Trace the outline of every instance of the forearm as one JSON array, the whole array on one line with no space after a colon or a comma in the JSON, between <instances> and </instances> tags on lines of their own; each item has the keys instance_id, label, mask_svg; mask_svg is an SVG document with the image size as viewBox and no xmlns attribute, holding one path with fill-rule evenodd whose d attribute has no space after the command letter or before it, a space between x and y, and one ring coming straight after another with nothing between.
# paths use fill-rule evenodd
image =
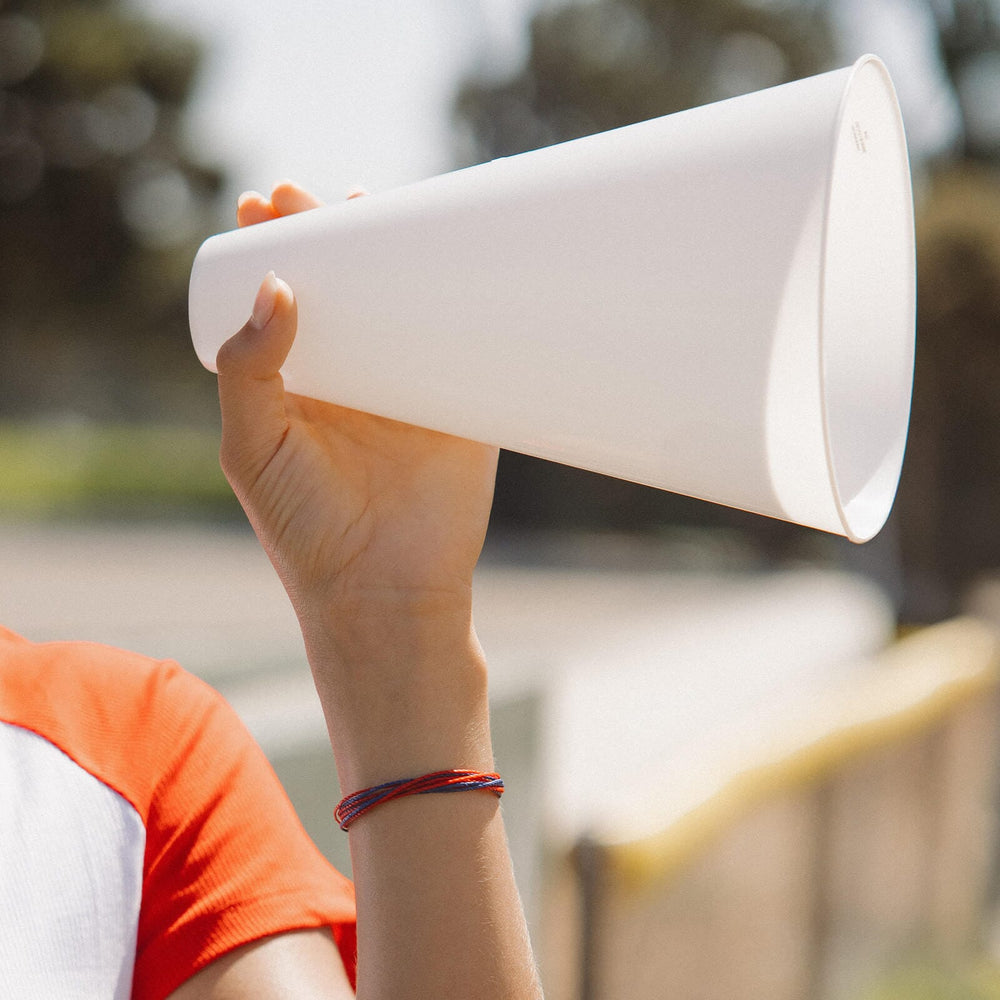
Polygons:
<instances>
[{"instance_id":1,"label":"forearm","mask_svg":"<svg viewBox=\"0 0 1000 1000\"><path fill-rule=\"evenodd\" d=\"M363 998L482 998L486 1000L525 1000L539 996L516 887L513 880L497 799L485 791L455 794L416 796L386 804L360 819L349 834L358 890L359 936L359 996Z\"/></svg>"},{"instance_id":2,"label":"forearm","mask_svg":"<svg viewBox=\"0 0 1000 1000\"><path fill-rule=\"evenodd\" d=\"M497 797L483 790L412 796L381 804L355 821L348 833L358 900L359 956L358 994L363 998L449 997L518 1000L540 996ZM492 771L485 664L470 623L424 619L419 627L409 615L374 616L333 629L307 629L307 647L326 715L344 792L353 792L380 782L454 768Z\"/></svg>"}]
</instances>

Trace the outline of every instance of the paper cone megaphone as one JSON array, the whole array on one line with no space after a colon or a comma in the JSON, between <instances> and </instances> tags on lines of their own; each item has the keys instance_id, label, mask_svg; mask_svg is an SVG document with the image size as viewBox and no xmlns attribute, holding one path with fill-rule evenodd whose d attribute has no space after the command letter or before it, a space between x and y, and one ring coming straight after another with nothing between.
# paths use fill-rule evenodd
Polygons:
<instances>
[{"instance_id":1,"label":"paper cone megaphone","mask_svg":"<svg viewBox=\"0 0 1000 1000\"><path fill-rule=\"evenodd\" d=\"M190 284L190 322L196 351L211 370L220 345L244 324L262 276L272 269L294 288L299 306L299 332L283 371L289 390L528 454L866 540L882 527L896 491L907 430L913 362L915 291L912 198L903 127L891 81L881 61L868 55L852 67L627 127L447 174L389 192L215 236L197 253Z\"/></svg>"}]
</instances>

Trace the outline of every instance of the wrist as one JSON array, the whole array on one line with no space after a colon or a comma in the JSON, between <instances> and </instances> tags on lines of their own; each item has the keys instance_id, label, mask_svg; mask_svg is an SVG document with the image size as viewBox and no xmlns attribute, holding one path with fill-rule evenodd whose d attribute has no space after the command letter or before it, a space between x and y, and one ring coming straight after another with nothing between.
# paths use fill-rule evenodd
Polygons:
<instances>
[{"instance_id":1,"label":"wrist","mask_svg":"<svg viewBox=\"0 0 1000 1000\"><path fill-rule=\"evenodd\" d=\"M444 769L463 768L488 771L493 769L486 666L469 614L417 615L367 605L365 613L322 623L315 620L303 628L309 660L325 715L343 792L350 793L366 786Z\"/></svg>"}]
</instances>

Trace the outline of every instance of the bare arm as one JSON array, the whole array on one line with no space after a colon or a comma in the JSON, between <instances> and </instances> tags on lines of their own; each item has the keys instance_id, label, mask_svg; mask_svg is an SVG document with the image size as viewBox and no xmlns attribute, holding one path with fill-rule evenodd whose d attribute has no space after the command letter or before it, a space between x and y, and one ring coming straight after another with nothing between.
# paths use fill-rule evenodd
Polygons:
<instances>
[{"instance_id":1,"label":"bare arm","mask_svg":"<svg viewBox=\"0 0 1000 1000\"><path fill-rule=\"evenodd\" d=\"M446 768L494 769L488 719L486 668L472 621L472 574L482 546L490 509L497 456L494 449L285 393L278 371L295 335L295 304L291 290L271 277L261 286L251 322L221 349L218 361L223 426L222 465L295 605L330 735L342 788L346 791ZM354 823L349 835L358 899L359 968L358 995L363 998L450 997L514 1000L540 997L497 799L485 792L409 797L380 806ZM240 200L241 225L308 208L317 203L300 189L283 184L269 199L252 195Z\"/></svg>"},{"instance_id":2,"label":"bare arm","mask_svg":"<svg viewBox=\"0 0 1000 1000\"><path fill-rule=\"evenodd\" d=\"M291 997L301 1000L352 1000L355 995L351 987L337 948L329 931L316 929L279 934L241 947L213 962L172 993L170 1000L278 1000Z\"/></svg>"}]
</instances>

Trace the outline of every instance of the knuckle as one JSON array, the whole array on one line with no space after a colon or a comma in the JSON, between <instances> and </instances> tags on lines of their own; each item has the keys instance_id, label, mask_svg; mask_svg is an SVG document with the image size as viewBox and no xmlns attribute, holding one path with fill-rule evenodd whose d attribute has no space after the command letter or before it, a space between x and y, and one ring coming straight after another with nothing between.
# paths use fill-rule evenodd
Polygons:
<instances>
[{"instance_id":1,"label":"knuckle","mask_svg":"<svg viewBox=\"0 0 1000 1000\"><path fill-rule=\"evenodd\" d=\"M223 343L216 356L216 367L220 374L227 373L242 368L246 353L245 352L242 331Z\"/></svg>"}]
</instances>

